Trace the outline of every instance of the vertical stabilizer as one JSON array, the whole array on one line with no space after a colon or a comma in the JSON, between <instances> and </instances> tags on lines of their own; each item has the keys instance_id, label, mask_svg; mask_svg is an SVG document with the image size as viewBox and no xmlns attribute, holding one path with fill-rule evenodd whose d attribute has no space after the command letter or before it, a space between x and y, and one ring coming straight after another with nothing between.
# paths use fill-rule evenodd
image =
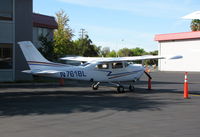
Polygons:
<instances>
[{"instance_id":1,"label":"vertical stabilizer","mask_svg":"<svg viewBox=\"0 0 200 137\"><path fill-rule=\"evenodd\" d=\"M18 42L19 45L22 51L29 66L31 70L36 70L45 69L48 67L45 64L51 63L46 59L45 59L32 43L33 42L27 41L21 41L23 42Z\"/></svg>"},{"instance_id":2,"label":"vertical stabilizer","mask_svg":"<svg viewBox=\"0 0 200 137\"><path fill-rule=\"evenodd\" d=\"M21 41L23 42L18 42L18 44L19 44L22 51L25 57L27 62L30 61L45 62L49 62L48 60L44 58L41 54L32 43L33 42L27 41Z\"/></svg>"}]
</instances>

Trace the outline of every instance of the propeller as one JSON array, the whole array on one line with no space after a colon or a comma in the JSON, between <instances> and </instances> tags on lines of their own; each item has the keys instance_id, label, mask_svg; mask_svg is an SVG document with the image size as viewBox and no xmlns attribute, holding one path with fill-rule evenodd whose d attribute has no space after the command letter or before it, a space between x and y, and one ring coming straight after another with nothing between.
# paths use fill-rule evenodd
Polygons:
<instances>
[{"instance_id":1,"label":"propeller","mask_svg":"<svg viewBox=\"0 0 200 137\"><path fill-rule=\"evenodd\" d=\"M152 78L148 72L144 71L144 72L149 79L153 79Z\"/></svg>"}]
</instances>

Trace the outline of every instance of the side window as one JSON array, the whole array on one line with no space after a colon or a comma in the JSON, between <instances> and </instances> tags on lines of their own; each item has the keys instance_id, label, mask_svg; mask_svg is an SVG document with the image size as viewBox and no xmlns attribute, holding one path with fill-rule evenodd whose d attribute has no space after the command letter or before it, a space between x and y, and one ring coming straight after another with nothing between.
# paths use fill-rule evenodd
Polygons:
<instances>
[{"instance_id":1,"label":"side window","mask_svg":"<svg viewBox=\"0 0 200 137\"><path fill-rule=\"evenodd\" d=\"M112 64L112 68L114 69L123 68L123 63L121 62L115 62L113 63Z\"/></svg>"},{"instance_id":2,"label":"side window","mask_svg":"<svg viewBox=\"0 0 200 137\"><path fill-rule=\"evenodd\" d=\"M108 69L109 68L109 64L105 63L101 64L100 64L96 66L96 68L101 69Z\"/></svg>"}]
</instances>

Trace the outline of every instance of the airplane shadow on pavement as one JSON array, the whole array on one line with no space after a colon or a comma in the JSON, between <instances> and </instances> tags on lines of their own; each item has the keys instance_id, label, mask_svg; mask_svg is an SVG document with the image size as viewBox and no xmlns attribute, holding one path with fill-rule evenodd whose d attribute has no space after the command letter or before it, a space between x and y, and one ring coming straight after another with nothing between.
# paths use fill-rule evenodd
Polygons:
<instances>
[{"instance_id":1,"label":"airplane shadow on pavement","mask_svg":"<svg viewBox=\"0 0 200 137\"><path fill-rule=\"evenodd\" d=\"M152 111L156 110L157 111L162 110L162 107L170 103L170 101L164 101L157 99L151 98L151 95L145 95L138 93L117 94L112 91L93 91L95 92L87 91L59 91L59 89L56 91L39 91L25 92L27 91L19 92L8 92L0 93L0 116L9 116L24 115L28 115L61 114L65 114L81 112L96 112L105 110L124 111L138 111L147 109Z\"/></svg>"}]
</instances>

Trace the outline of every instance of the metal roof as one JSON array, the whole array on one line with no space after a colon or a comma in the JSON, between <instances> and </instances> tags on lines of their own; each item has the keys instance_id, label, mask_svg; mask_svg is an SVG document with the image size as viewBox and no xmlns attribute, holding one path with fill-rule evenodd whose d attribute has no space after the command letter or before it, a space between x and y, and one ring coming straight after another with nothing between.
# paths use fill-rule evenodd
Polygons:
<instances>
[{"instance_id":1,"label":"metal roof","mask_svg":"<svg viewBox=\"0 0 200 137\"><path fill-rule=\"evenodd\" d=\"M157 41L164 41L179 40L194 39L200 39L200 31L194 31L190 32L186 32L176 33L163 34L159 34L155 35L155 36L154 40Z\"/></svg>"},{"instance_id":2,"label":"metal roof","mask_svg":"<svg viewBox=\"0 0 200 137\"><path fill-rule=\"evenodd\" d=\"M35 13L33 13L33 26L35 27L39 27L53 29L57 29L58 27L58 25L54 17L53 16L49 16Z\"/></svg>"}]
</instances>

